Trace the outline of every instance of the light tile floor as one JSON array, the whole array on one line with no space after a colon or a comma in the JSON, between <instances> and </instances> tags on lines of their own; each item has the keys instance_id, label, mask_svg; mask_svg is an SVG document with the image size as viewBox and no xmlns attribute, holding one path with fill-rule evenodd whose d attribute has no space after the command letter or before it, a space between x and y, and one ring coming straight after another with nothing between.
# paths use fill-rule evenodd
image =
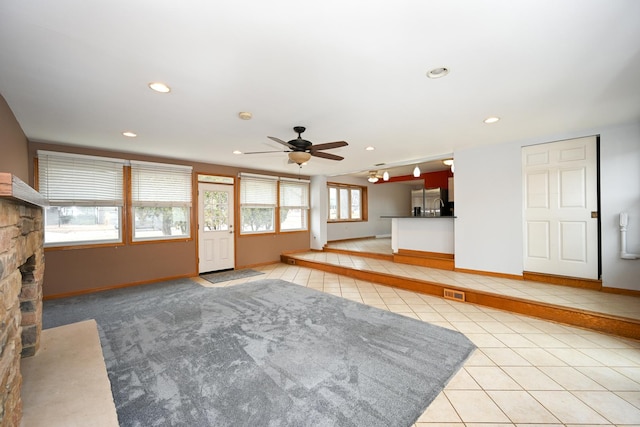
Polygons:
<instances>
[{"instance_id":1,"label":"light tile floor","mask_svg":"<svg viewBox=\"0 0 640 427\"><path fill-rule=\"evenodd\" d=\"M266 274L214 285L201 279L197 281L206 286L226 286L268 278L277 278L459 331L469 337L479 348L418 420L415 427L507 427L547 427L640 426L640 342L492 309L402 290L307 268L282 264L275 264L255 269ZM438 272L439 278L447 278L449 272Z\"/></svg>"},{"instance_id":2,"label":"light tile floor","mask_svg":"<svg viewBox=\"0 0 640 427\"><path fill-rule=\"evenodd\" d=\"M373 259L360 256L327 252L309 252L295 256L310 260L352 268L427 280L455 287L465 288L488 292L601 313L636 319L640 319L640 297L602 292L571 287L552 285L536 282L492 277L396 263L389 261ZM367 239L330 243L328 247L361 252L390 253L390 239Z\"/></svg>"}]
</instances>

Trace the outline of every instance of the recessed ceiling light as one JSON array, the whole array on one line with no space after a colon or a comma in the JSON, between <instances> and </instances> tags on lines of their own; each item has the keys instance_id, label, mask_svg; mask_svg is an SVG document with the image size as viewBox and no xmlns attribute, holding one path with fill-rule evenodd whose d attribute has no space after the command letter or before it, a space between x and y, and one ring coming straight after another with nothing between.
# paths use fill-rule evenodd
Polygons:
<instances>
[{"instance_id":1,"label":"recessed ceiling light","mask_svg":"<svg viewBox=\"0 0 640 427\"><path fill-rule=\"evenodd\" d=\"M149 88L157 92L163 93L167 93L171 91L171 89L165 84L161 82L152 82L148 84Z\"/></svg>"},{"instance_id":2,"label":"recessed ceiling light","mask_svg":"<svg viewBox=\"0 0 640 427\"><path fill-rule=\"evenodd\" d=\"M126 137L133 138L137 137L137 134L133 132L129 131L125 131L121 133L123 134L122 135Z\"/></svg>"},{"instance_id":3,"label":"recessed ceiling light","mask_svg":"<svg viewBox=\"0 0 640 427\"><path fill-rule=\"evenodd\" d=\"M484 120L484 123L489 124L495 123L499 121L501 119L498 117L489 117Z\"/></svg>"},{"instance_id":4,"label":"recessed ceiling light","mask_svg":"<svg viewBox=\"0 0 640 427\"><path fill-rule=\"evenodd\" d=\"M376 150L375 149L375 147L371 146L367 146L365 149L365 150L370 151Z\"/></svg>"},{"instance_id":5,"label":"recessed ceiling light","mask_svg":"<svg viewBox=\"0 0 640 427\"><path fill-rule=\"evenodd\" d=\"M427 77L432 79L436 79L441 78L449 74L449 69L444 67L439 67L429 70L427 73Z\"/></svg>"},{"instance_id":6,"label":"recessed ceiling light","mask_svg":"<svg viewBox=\"0 0 640 427\"><path fill-rule=\"evenodd\" d=\"M233 153L234 154L239 155L237 154L242 154L242 152L238 150L234 150Z\"/></svg>"},{"instance_id":7,"label":"recessed ceiling light","mask_svg":"<svg viewBox=\"0 0 640 427\"><path fill-rule=\"evenodd\" d=\"M248 112L239 112L238 115L240 119L245 120L250 120L252 117L252 113Z\"/></svg>"}]
</instances>

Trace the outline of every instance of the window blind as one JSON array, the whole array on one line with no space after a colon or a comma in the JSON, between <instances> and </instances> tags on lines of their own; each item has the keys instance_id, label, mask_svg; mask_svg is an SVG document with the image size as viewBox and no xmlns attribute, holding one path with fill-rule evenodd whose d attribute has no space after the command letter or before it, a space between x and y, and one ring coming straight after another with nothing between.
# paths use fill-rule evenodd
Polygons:
<instances>
[{"instance_id":1,"label":"window blind","mask_svg":"<svg viewBox=\"0 0 640 427\"><path fill-rule=\"evenodd\" d=\"M186 166L157 163L135 161L131 161L131 180L132 206L176 207L175 206L191 207L192 193L192 167Z\"/></svg>"},{"instance_id":2,"label":"window blind","mask_svg":"<svg viewBox=\"0 0 640 427\"><path fill-rule=\"evenodd\" d=\"M277 185L278 181L274 179L265 179L252 177L242 175L240 182L240 202L242 206L261 207L272 207L277 205Z\"/></svg>"},{"instance_id":3,"label":"window blind","mask_svg":"<svg viewBox=\"0 0 640 427\"><path fill-rule=\"evenodd\" d=\"M123 172L124 160L44 151L38 151L38 191L54 206L123 206Z\"/></svg>"},{"instance_id":4,"label":"window blind","mask_svg":"<svg viewBox=\"0 0 640 427\"><path fill-rule=\"evenodd\" d=\"M309 207L309 184L306 182L301 182L285 180L280 182L280 207L298 207L308 209Z\"/></svg>"}]
</instances>

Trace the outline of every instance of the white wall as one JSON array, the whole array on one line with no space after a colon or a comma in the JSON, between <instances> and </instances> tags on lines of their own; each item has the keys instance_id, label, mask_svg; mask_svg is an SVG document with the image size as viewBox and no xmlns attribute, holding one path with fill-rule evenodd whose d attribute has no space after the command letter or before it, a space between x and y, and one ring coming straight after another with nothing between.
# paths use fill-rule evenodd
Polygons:
<instances>
[{"instance_id":1,"label":"white wall","mask_svg":"<svg viewBox=\"0 0 640 427\"><path fill-rule=\"evenodd\" d=\"M602 251L603 272L602 279L604 287L620 288L640 291L640 260L628 261L619 259L619 213L626 210L629 214L628 252L640 253L640 123L626 125L575 134L568 133L511 143L459 151L455 151L455 188L456 194L455 247L456 267L460 268L520 275L523 269L521 154L522 146L600 134Z\"/></svg>"},{"instance_id":2,"label":"white wall","mask_svg":"<svg viewBox=\"0 0 640 427\"><path fill-rule=\"evenodd\" d=\"M312 176L310 184L310 248L316 250L321 250L327 242L327 223L326 219L328 216L328 198L327 181L325 176Z\"/></svg>"},{"instance_id":3,"label":"white wall","mask_svg":"<svg viewBox=\"0 0 640 427\"><path fill-rule=\"evenodd\" d=\"M455 167L455 243L455 263L457 268L521 275L523 268L522 245L522 209L521 160L520 144L507 144L471 149L454 153Z\"/></svg>"},{"instance_id":4,"label":"white wall","mask_svg":"<svg viewBox=\"0 0 640 427\"><path fill-rule=\"evenodd\" d=\"M601 242L602 250L603 272L602 276L603 286L627 289L640 291L640 260L623 260L619 258L620 245L619 218L620 212L627 212L629 216L629 224L627 230L627 251L636 254L640 253L640 123L609 129L601 132L600 158L601 173L601 216L602 238Z\"/></svg>"},{"instance_id":5,"label":"white wall","mask_svg":"<svg viewBox=\"0 0 640 427\"><path fill-rule=\"evenodd\" d=\"M381 219L380 216L391 215L408 215L411 209L410 200L410 188L399 183L372 184L367 182L365 178L345 177L329 177L328 182L333 182L366 186L368 194L368 222L354 222L332 223L327 224L327 241L365 237L391 235L391 219Z\"/></svg>"}]
</instances>

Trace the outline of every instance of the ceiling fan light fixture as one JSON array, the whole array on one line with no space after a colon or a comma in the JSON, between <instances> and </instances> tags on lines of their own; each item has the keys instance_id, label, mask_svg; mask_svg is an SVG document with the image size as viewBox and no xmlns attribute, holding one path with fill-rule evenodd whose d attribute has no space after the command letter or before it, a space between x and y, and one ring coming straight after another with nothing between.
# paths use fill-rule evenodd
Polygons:
<instances>
[{"instance_id":1,"label":"ceiling fan light fixture","mask_svg":"<svg viewBox=\"0 0 640 427\"><path fill-rule=\"evenodd\" d=\"M383 180L385 181L389 181L390 176L389 175L388 171L385 171L383 174Z\"/></svg>"},{"instance_id":2,"label":"ceiling fan light fixture","mask_svg":"<svg viewBox=\"0 0 640 427\"><path fill-rule=\"evenodd\" d=\"M416 166L413 171L413 176L417 178L420 177L421 173L420 169L416 164Z\"/></svg>"},{"instance_id":3,"label":"ceiling fan light fixture","mask_svg":"<svg viewBox=\"0 0 640 427\"><path fill-rule=\"evenodd\" d=\"M288 154L289 159L293 162L299 165L301 165L304 163L308 162L311 157L311 154L307 152L299 151L293 151Z\"/></svg>"},{"instance_id":4,"label":"ceiling fan light fixture","mask_svg":"<svg viewBox=\"0 0 640 427\"><path fill-rule=\"evenodd\" d=\"M452 166L454 163L453 159L445 159L444 161L443 159L443 164L447 166Z\"/></svg>"},{"instance_id":5,"label":"ceiling fan light fixture","mask_svg":"<svg viewBox=\"0 0 640 427\"><path fill-rule=\"evenodd\" d=\"M372 183L374 183L378 181L379 180L377 176L369 176L368 181Z\"/></svg>"}]
</instances>

